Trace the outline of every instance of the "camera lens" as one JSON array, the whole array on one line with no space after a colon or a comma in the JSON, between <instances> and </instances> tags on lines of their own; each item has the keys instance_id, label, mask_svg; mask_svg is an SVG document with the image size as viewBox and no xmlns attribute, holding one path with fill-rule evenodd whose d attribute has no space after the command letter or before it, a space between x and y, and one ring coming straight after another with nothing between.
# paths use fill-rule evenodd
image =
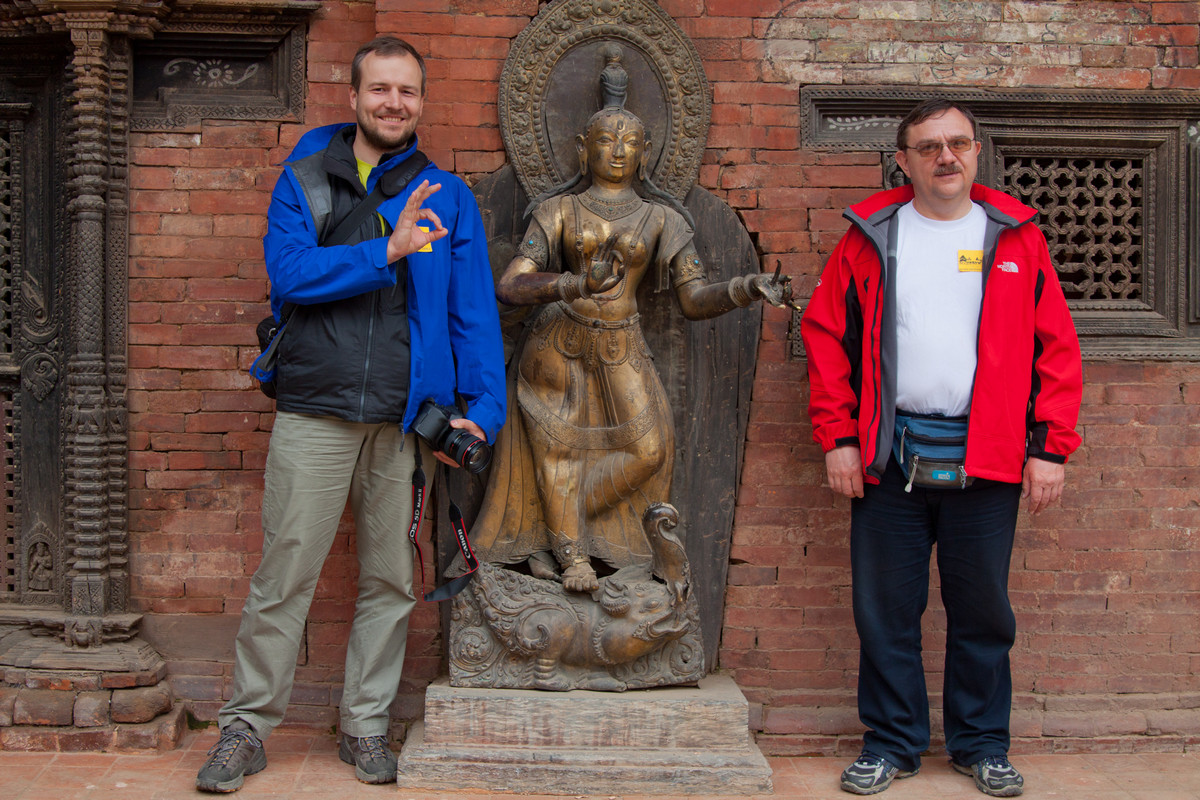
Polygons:
<instances>
[{"instance_id":1,"label":"camera lens","mask_svg":"<svg viewBox=\"0 0 1200 800\"><path fill-rule=\"evenodd\" d=\"M472 473L477 474L483 471L490 463L491 451L486 442L463 430L453 430L445 441L443 449L451 458Z\"/></svg>"},{"instance_id":2,"label":"camera lens","mask_svg":"<svg viewBox=\"0 0 1200 800\"><path fill-rule=\"evenodd\" d=\"M462 463L465 468L473 474L477 474L486 469L490 462L491 454L490 447L482 440L476 439L468 448Z\"/></svg>"}]
</instances>

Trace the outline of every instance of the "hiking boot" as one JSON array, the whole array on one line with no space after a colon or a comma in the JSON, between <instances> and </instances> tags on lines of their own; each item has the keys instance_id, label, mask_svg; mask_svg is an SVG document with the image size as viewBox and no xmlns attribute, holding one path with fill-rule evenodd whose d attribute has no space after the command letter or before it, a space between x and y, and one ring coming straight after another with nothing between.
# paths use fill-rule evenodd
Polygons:
<instances>
[{"instance_id":1,"label":"hiking boot","mask_svg":"<svg viewBox=\"0 0 1200 800\"><path fill-rule=\"evenodd\" d=\"M339 743L339 757L345 763L354 765L357 779L368 784L378 784L395 782L397 774L397 757L388 749L386 737L381 735L356 738L342 734Z\"/></svg>"},{"instance_id":2,"label":"hiking boot","mask_svg":"<svg viewBox=\"0 0 1200 800\"><path fill-rule=\"evenodd\" d=\"M1013 797L1023 794L1023 779L1019 772L1013 767L1005 755L999 756L987 756L968 766L951 759L952 767L960 773L973 776L978 789L985 794L996 797Z\"/></svg>"},{"instance_id":3,"label":"hiking boot","mask_svg":"<svg viewBox=\"0 0 1200 800\"><path fill-rule=\"evenodd\" d=\"M862 795L876 794L888 788L893 780L907 778L917 774L920 768L909 771L903 771L882 757L864 751L857 760L844 770L841 777L841 789L850 793Z\"/></svg>"},{"instance_id":4,"label":"hiking boot","mask_svg":"<svg viewBox=\"0 0 1200 800\"><path fill-rule=\"evenodd\" d=\"M197 774L196 787L202 791L220 793L234 792L242 786L244 777L261 771L268 765L262 741L248 728L235 723L222 729L218 741L208 753L208 758Z\"/></svg>"}]
</instances>

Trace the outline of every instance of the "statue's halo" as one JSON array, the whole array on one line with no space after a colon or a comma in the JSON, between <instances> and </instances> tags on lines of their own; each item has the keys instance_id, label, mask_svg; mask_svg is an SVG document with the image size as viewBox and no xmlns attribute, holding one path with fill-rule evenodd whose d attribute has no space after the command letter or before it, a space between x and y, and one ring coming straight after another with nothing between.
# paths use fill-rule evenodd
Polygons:
<instances>
[{"instance_id":1,"label":"statue's halo","mask_svg":"<svg viewBox=\"0 0 1200 800\"><path fill-rule=\"evenodd\" d=\"M509 159L527 196L533 198L569 179L579 168L573 137L584 131L589 117L601 107L599 76L606 63L605 53L614 43L622 49L622 65L629 74L629 94L624 106L643 121L651 140L651 175L653 182L682 202L697 179L711 115L710 91L698 53L678 25L650 0L559 0L546 6L513 43L500 79L499 102L500 128Z\"/></svg>"}]
</instances>

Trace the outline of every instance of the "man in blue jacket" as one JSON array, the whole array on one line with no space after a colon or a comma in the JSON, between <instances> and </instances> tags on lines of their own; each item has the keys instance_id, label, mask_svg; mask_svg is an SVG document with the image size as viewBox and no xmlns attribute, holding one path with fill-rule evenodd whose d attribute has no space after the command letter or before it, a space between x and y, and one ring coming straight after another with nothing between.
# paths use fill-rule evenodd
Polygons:
<instances>
[{"instance_id":1,"label":"man in blue jacket","mask_svg":"<svg viewBox=\"0 0 1200 800\"><path fill-rule=\"evenodd\" d=\"M482 223L473 195L462 181L424 161L415 134L425 95L424 59L407 43L389 36L364 44L353 60L350 99L357 123L327 126L306 133L287 160L272 196L264 245L274 317L287 320L279 343L276 384L277 410L267 458L262 516L264 557L252 580L238 633L232 694L218 716L222 734L196 778L199 790L230 793L267 764L262 741L282 720L291 690L299 644L317 581L348 499L354 516L359 564L358 597L347 651L340 714L339 754L365 783L395 781L397 760L387 746L388 711L400 684L409 614L414 605L412 549L404 533L412 514L411 480L418 462L428 474L434 457L454 465L443 453L432 453L410 430L424 400L453 406L457 395L467 403L465 417L449 424L492 442L506 415L503 358L497 310ZM385 199L342 244L322 246L327 236L379 183Z\"/></svg>"}]
</instances>

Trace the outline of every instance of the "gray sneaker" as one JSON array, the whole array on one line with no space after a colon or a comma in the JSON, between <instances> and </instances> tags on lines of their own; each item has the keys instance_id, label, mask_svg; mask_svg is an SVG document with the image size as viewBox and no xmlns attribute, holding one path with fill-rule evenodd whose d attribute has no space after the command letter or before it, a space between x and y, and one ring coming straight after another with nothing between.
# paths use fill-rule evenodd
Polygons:
<instances>
[{"instance_id":1,"label":"gray sneaker","mask_svg":"<svg viewBox=\"0 0 1200 800\"><path fill-rule=\"evenodd\" d=\"M1023 777L1011 764L1005 755L985 757L968 766L951 759L952 767L960 773L973 776L978 789L989 796L1000 797L1013 797L1023 794Z\"/></svg>"},{"instance_id":2,"label":"gray sneaker","mask_svg":"<svg viewBox=\"0 0 1200 800\"><path fill-rule=\"evenodd\" d=\"M886 790L894 779L902 779L916 775L919 770L903 771L882 757L864 751L854 762L842 772L840 788L847 792L860 795L872 795Z\"/></svg>"},{"instance_id":3,"label":"gray sneaker","mask_svg":"<svg viewBox=\"0 0 1200 800\"><path fill-rule=\"evenodd\" d=\"M397 774L397 758L387 746L387 738L381 735L356 738L342 734L339 743L339 758L345 763L354 765L357 779L368 784L378 784L395 782Z\"/></svg>"},{"instance_id":4,"label":"gray sneaker","mask_svg":"<svg viewBox=\"0 0 1200 800\"><path fill-rule=\"evenodd\" d=\"M261 771L268 765L262 742L252 731L231 726L222 729L218 741L208 753L207 759L197 775L196 788L202 791L220 793L234 792L242 786L244 777Z\"/></svg>"}]
</instances>

